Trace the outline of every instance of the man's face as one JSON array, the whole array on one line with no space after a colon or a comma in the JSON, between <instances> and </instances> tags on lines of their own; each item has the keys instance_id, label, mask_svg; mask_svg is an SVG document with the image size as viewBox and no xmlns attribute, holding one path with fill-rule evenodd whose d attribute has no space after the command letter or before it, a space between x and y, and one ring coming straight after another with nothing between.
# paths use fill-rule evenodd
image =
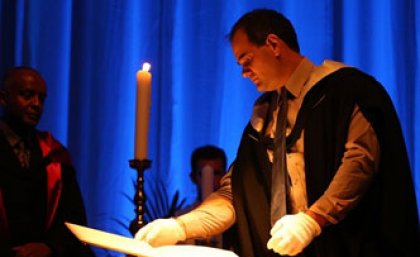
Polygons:
<instances>
[{"instance_id":1,"label":"man's face","mask_svg":"<svg viewBox=\"0 0 420 257\"><path fill-rule=\"evenodd\" d=\"M4 87L0 97L0 102L6 111L6 116L18 125L26 127L35 127L38 123L42 115L44 103L46 96L46 86L44 80L37 74L31 71L24 70L15 72Z\"/></svg>"},{"instance_id":2,"label":"man's face","mask_svg":"<svg viewBox=\"0 0 420 257\"><path fill-rule=\"evenodd\" d=\"M281 86L277 79L279 75L278 64L279 66L276 56L272 48L269 47L267 43L261 46L258 46L249 41L248 37L244 31L240 29L235 34L231 42L232 51L239 65L242 65L242 76L251 80L256 86L258 91L270 91L275 90Z\"/></svg>"}]
</instances>

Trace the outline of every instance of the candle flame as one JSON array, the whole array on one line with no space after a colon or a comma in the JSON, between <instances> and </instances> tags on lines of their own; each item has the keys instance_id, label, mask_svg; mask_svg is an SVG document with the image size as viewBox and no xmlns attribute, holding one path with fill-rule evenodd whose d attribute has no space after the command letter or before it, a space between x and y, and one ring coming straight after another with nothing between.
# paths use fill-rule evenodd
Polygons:
<instances>
[{"instance_id":1,"label":"candle flame","mask_svg":"<svg viewBox=\"0 0 420 257\"><path fill-rule=\"evenodd\" d=\"M144 64L143 62L142 70L145 71L150 71L151 65L150 63L146 62Z\"/></svg>"}]
</instances>

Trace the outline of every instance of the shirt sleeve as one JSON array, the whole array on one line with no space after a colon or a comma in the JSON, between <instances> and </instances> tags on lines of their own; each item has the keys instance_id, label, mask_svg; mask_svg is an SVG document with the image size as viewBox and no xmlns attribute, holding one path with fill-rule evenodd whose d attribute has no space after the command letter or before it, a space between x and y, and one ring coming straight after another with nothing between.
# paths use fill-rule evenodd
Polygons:
<instances>
[{"instance_id":1,"label":"shirt sleeve","mask_svg":"<svg viewBox=\"0 0 420 257\"><path fill-rule=\"evenodd\" d=\"M235 213L232 200L231 179L233 165L227 173L222 179L220 188L211 194L196 208L190 212L175 218L183 227L185 231L187 239L200 238L205 238L219 234L228 229L235 221Z\"/></svg>"},{"instance_id":2,"label":"shirt sleeve","mask_svg":"<svg viewBox=\"0 0 420 257\"><path fill-rule=\"evenodd\" d=\"M335 224L346 217L349 211L357 205L372 182L378 169L380 154L380 149L376 135L369 121L366 119L358 106L356 106L353 112L352 119L350 123L348 137L345 146L345 151L341 164L328 188L324 193L309 209L327 219L330 223Z\"/></svg>"}]
</instances>

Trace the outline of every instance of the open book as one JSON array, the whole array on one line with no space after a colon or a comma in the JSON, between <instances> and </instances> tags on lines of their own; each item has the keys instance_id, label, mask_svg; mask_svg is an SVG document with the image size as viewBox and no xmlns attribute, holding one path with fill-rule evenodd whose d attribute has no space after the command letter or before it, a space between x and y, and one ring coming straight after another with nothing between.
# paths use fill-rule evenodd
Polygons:
<instances>
[{"instance_id":1,"label":"open book","mask_svg":"<svg viewBox=\"0 0 420 257\"><path fill-rule=\"evenodd\" d=\"M90 228L87 227L69 223L65 223L71 232L81 241L87 244L135 256L144 257L224 257L238 257L235 253L225 250L203 246L185 245L177 245L169 246L153 247L143 241L135 240L135 239Z\"/></svg>"}]
</instances>

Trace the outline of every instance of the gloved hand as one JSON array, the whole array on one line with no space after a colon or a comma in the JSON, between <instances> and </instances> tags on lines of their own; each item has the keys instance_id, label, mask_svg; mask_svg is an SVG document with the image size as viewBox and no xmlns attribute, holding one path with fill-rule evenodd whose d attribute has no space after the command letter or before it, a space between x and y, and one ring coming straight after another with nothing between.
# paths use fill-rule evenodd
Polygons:
<instances>
[{"instance_id":1,"label":"gloved hand","mask_svg":"<svg viewBox=\"0 0 420 257\"><path fill-rule=\"evenodd\" d=\"M321 233L321 228L317 222L313 218L306 214L301 212L293 215L286 215L279 219L275 224L271 230L270 233L272 237L269 240L267 244L268 249L272 249L279 254L284 255L294 256L301 252L313 239Z\"/></svg>"},{"instance_id":2,"label":"gloved hand","mask_svg":"<svg viewBox=\"0 0 420 257\"><path fill-rule=\"evenodd\" d=\"M148 224L137 232L135 236L136 239L145 241L154 247L168 245L176 244L177 242L186 240L186 235L184 230L180 224L173 218L167 219L158 219Z\"/></svg>"}]
</instances>

